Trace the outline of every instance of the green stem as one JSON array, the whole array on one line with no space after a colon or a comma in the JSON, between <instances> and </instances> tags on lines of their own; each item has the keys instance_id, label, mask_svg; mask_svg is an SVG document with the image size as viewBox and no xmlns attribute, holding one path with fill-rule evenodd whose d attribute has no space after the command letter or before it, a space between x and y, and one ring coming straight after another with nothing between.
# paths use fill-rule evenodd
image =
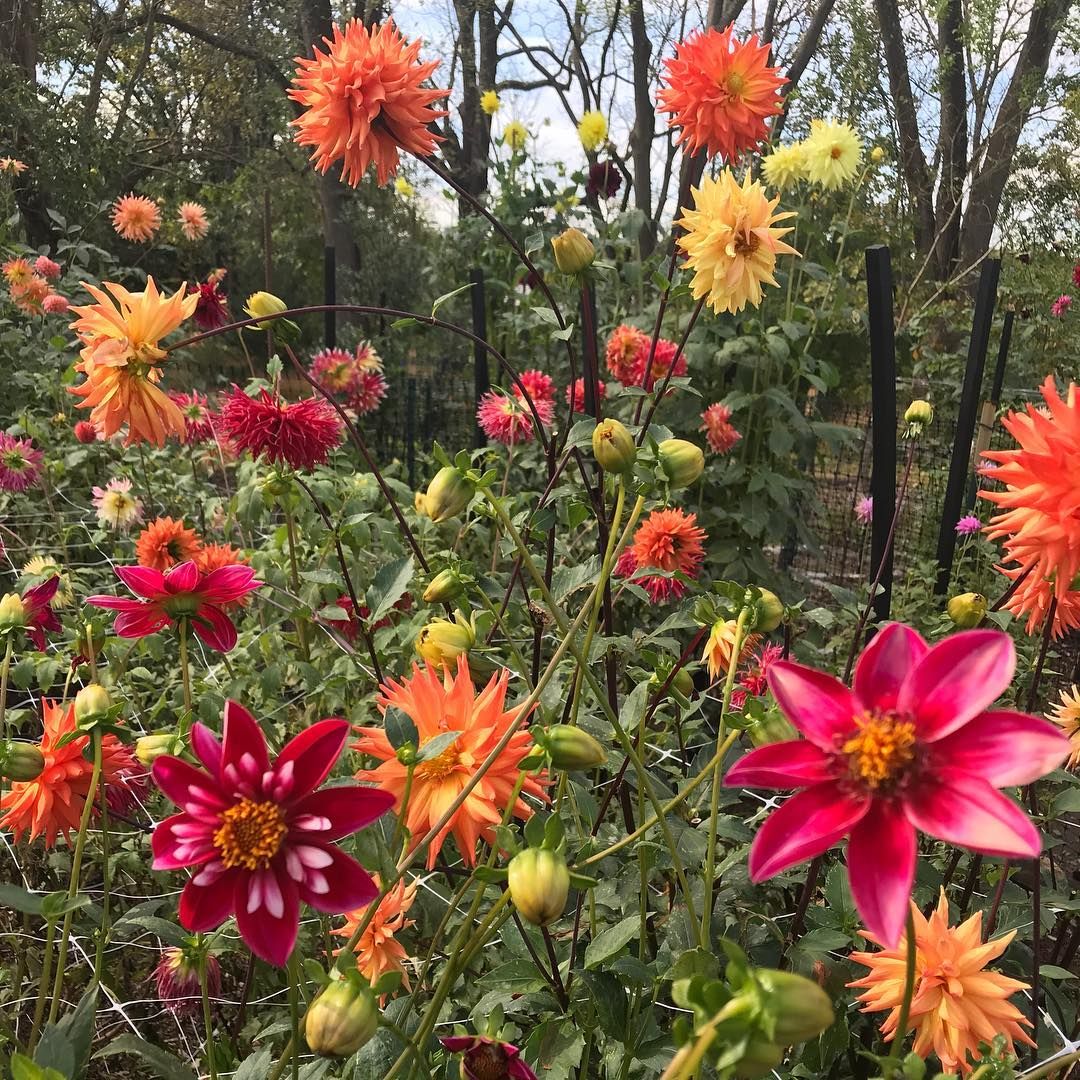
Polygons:
<instances>
[{"instance_id":1,"label":"green stem","mask_svg":"<svg viewBox=\"0 0 1080 1080\"><path fill-rule=\"evenodd\" d=\"M204 949L201 957L199 970L203 1018L205 1033L204 1049L208 1067L210 1080L217 1080L217 1068L213 1027L210 1003L208 967L209 963L209 951Z\"/></svg>"},{"instance_id":2,"label":"green stem","mask_svg":"<svg viewBox=\"0 0 1080 1080\"><path fill-rule=\"evenodd\" d=\"M899 1064L906 1033L915 986L916 976L916 962L917 942L913 914L909 903L906 928L906 960L904 994L901 1003L899 1016L889 1054L886 1061ZM886 1064L886 1080L895 1074L895 1066Z\"/></svg>"},{"instance_id":3,"label":"green stem","mask_svg":"<svg viewBox=\"0 0 1080 1080\"><path fill-rule=\"evenodd\" d=\"M179 622L178 632L179 642L179 655L182 679L185 715L180 726L180 733L182 737L191 725L193 717L193 705L187 635L189 620L183 617Z\"/></svg>"},{"instance_id":4,"label":"green stem","mask_svg":"<svg viewBox=\"0 0 1080 1080\"><path fill-rule=\"evenodd\" d=\"M95 727L90 735L93 752L93 764L90 785L84 803L71 868L71 874L67 898L72 903L78 895L81 869L88 829L102 769L101 731ZM70 933L74 910L70 908L65 914L61 934L57 964L48 1019L50 1024L55 1022L58 1014L67 959Z\"/></svg>"},{"instance_id":5,"label":"green stem","mask_svg":"<svg viewBox=\"0 0 1080 1080\"><path fill-rule=\"evenodd\" d=\"M36 1043L43 1018L50 977L52 973L53 949L56 927L56 919L48 919L46 926L46 935L44 945L44 953L37 997L35 1004L32 1026L28 1044L28 1053L32 1053Z\"/></svg>"},{"instance_id":6,"label":"green stem","mask_svg":"<svg viewBox=\"0 0 1080 1080\"><path fill-rule=\"evenodd\" d=\"M1055 1059L1039 1066L1032 1071L1021 1074L1020 1080L1042 1080L1051 1076L1058 1071L1080 1062L1080 1052L1075 1052Z\"/></svg>"},{"instance_id":7,"label":"green stem","mask_svg":"<svg viewBox=\"0 0 1080 1080\"><path fill-rule=\"evenodd\" d=\"M431 1074L419 1049L412 1040L398 1025L386 1018L385 1014L380 1014L379 1025L392 1033L395 1037L413 1056L416 1067L427 1080L431 1080Z\"/></svg>"},{"instance_id":8,"label":"green stem","mask_svg":"<svg viewBox=\"0 0 1080 1080\"><path fill-rule=\"evenodd\" d=\"M289 1001L291 1036L290 1042L294 1046L299 1046L299 991L300 975L298 955L295 949L289 959ZM298 1080L299 1074L299 1055L294 1052L291 1056L291 1071L293 1080Z\"/></svg>"},{"instance_id":9,"label":"green stem","mask_svg":"<svg viewBox=\"0 0 1080 1080\"><path fill-rule=\"evenodd\" d=\"M9 677L14 645L13 633L9 631L2 667L0 671L0 742L6 743L8 736L6 713L6 701ZM0 775L0 794L2 794L7 784L6 776Z\"/></svg>"},{"instance_id":10,"label":"green stem","mask_svg":"<svg viewBox=\"0 0 1080 1080\"><path fill-rule=\"evenodd\" d=\"M94 986L100 985L103 968L104 952L110 929L110 899L111 877L109 862L109 834L108 805L105 784L101 783L98 790L98 795L102 852L102 923L98 931L94 965Z\"/></svg>"},{"instance_id":11,"label":"green stem","mask_svg":"<svg viewBox=\"0 0 1080 1080\"><path fill-rule=\"evenodd\" d=\"M415 763L410 763L407 767L407 773L399 811L390 848L391 852L402 852L404 826L416 767Z\"/></svg>"},{"instance_id":12,"label":"green stem","mask_svg":"<svg viewBox=\"0 0 1080 1080\"><path fill-rule=\"evenodd\" d=\"M290 565L290 577L294 594L299 598L300 588L297 554L297 542L294 515L287 496L281 501L286 523L288 552ZM306 620L297 615L297 634L302 656L306 662L310 659L307 640L306 627Z\"/></svg>"}]
</instances>

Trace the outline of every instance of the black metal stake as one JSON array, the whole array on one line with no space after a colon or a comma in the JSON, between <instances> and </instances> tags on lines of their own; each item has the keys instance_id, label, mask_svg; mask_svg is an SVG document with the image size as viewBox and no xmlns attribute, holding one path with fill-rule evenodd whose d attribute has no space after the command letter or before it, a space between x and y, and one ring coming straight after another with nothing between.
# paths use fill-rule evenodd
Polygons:
<instances>
[{"instance_id":1,"label":"black metal stake","mask_svg":"<svg viewBox=\"0 0 1080 1080\"><path fill-rule=\"evenodd\" d=\"M416 462L415 457L415 427L417 387L415 378L410 376L407 380L406 420L406 451L408 480L410 488L415 488L416 484L415 473Z\"/></svg>"},{"instance_id":2,"label":"black metal stake","mask_svg":"<svg viewBox=\"0 0 1080 1080\"><path fill-rule=\"evenodd\" d=\"M486 300L483 269L473 268L469 274L473 334L482 341L487 341L487 325ZM480 400L490 387L487 351L479 342L474 342L473 348L474 358L474 377L475 397L477 408ZM477 420L474 429L474 446L479 448L486 445L487 439Z\"/></svg>"},{"instance_id":3,"label":"black metal stake","mask_svg":"<svg viewBox=\"0 0 1080 1080\"><path fill-rule=\"evenodd\" d=\"M993 414L1000 405L1003 388L1005 369L1015 317L1015 313L1009 309L1005 315L1000 337L990 397L984 405L984 413L980 420L980 436L984 435L981 427L985 424L989 428L993 421ZM967 494L964 505L966 510L974 507L977 494L978 477L974 468L971 472ZM990 436L988 432L983 439L977 440L976 451L988 448Z\"/></svg>"},{"instance_id":4,"label":"black metal stake","mask_svg":"<svg viewBox=\"0 0 1080 1080\"><path fill-rule=\"evenodd\" d=\"M1001 263L999 259L987 259L983 264L977 288L974 317L960 404L956 424L950 470L942 512L937 551L938 573L934 593L944 595L948 590L956 544L955 526L961 514L965 487L967 481L978 403L991 327Z\"/></svg>"},{"instance_id":5,"label":"black metal stake","mask_svg":"<svg viewBox=\"0 0 1080 1080\"><path fill-rule=\"evenodd\" d=\"M324 305L333 305L337 304L336 293L336 250L334 246L328 244L324 249ZM324 343L326 348L336 348L336 312L328 309L324 314Z\"/></svg>"},{"instance_id":6,"label":"black metal stake","mask_svg":"<svg viewBox=\"0 0 1080 1080\"><path fill-rule=\"evenodd\" d=\"M589 283L585 282L582 286L581 305L582 324L584 336L583 349L583 368L584 410L590 417L599 418L599 402L597 392L598 370L598 359L596 333L597 320L595 291ZM573 387L570 393L573 397Z\"/></svg>"},{"instance_id":7,"label":"black metal stake","mask_svg":"<svg viewBox=\"0 0 1080 1080\"><path fill-rule=\"evenodd\" d=\"M865 254L867 281L872 403L872 469L870 487L873 504L870 566L880 570L878 577L879 590L871 600L877 621L886 621L890 616L894 552L889 540L896 499L896 439L897 423L895 343L890 249L882 245L867 247Z\"/></svg>"}]
</instances>

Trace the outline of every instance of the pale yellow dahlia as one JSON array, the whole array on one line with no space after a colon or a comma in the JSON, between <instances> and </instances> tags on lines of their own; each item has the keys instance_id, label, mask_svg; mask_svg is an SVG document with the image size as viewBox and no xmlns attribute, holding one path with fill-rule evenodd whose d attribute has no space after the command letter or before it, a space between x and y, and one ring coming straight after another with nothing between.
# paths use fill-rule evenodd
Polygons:
<instances>
[{"instance_id":1,"label":"pale yellow dahlia","mask_svg":"<svg viewBox=\"0 0 1080 1080\"><path fill-rule=\"evenodd\" d=\"M801 143L777 146L770 154L762 158L761 165L763 176L770 186L782 191L807 178L807 162L805 150Z\"/></svg>"},{"instance_id":2,"label":"pale yellow dahlia","mask_svg":"<svg viewBox=\"0 0 1080 1080\"><path fill-rule=\"evenodd\" d=\"M807 175L809 180L827 190L834 190L842 187L856 176L862 159L862 143L856 131L846 123L829 120L812 120L810 134L802 144L805 155Z\"/></svg>"}]
</instances>

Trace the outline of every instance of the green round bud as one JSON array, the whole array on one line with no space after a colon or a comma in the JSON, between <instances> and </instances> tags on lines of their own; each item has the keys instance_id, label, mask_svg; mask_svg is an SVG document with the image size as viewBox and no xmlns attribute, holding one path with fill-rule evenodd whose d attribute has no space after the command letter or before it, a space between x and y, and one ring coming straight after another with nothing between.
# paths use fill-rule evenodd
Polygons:
<instances>
[{"instance_id":1,"label":"green round bud","mask_svg":"<svg viewBox=\"0 0 1080 1080\"><path fill-rule=\"evenodd\" d=\"M275 315L287 310L288 306L282 299L266 291L258 291L248 296L244 309L245 313L252 318ZM257 323L257 329L265 331L273 328L273 321Z\"/></svg>"},{"instance_id":2,"label":"green round bud","mask_svg":"<svg viewBox=\"0 0 1080 1080\"><path fill-rule=\"evenodd\" d=\"M947 603L947 613L954 624L960 629L970 629L979 626L987 614L988 606L986 598L981 593L969 592L952 597Z\"/></svg>"},{"instance_id":3,"label":"green round bud","mask_svg":"<svg viewBox=\"0 0 1080 1080\"><path fill-rule=\"evenodd\" d=\"M751 1080L768 1075L782 1063L784 1056L784 1047L771 1042L760 1036L754 1036L749 1042L742 1058L734 1067L734 1075L742 1080Z\"/></svg>"},{"instance_id":4,"label":"green round bud","mask_svg":"<svg viewBox=\"0 0 1080 1080\"><path fill-rule=\"evenodd\" d=\"M539 848L527 848L513 857L508 865L508 885L511 899L523 919L536 926L547 926L561 915L566 906L570 883L569 871L563 855L553 851Z\"/></svg>"},{"instance_id":5,"label":"green round bud","mask_svg":"<svg viewBox=\"0 0 1080 1080\"><path fill-rule=\"evenodd\" d=\"M928 426L932 421L934 413L933 407L928 401L921 399L916 399L909 404L904 414L904 422L910 425Z\"/></svg>"},{"instance_id":6,"label":"green round bud","mask_svg":"<svg viewBox=\"0 0 1080 1080\"><path fill-rule=\"evenodd\" d=\"M768 996L770 1005L776 1017L776 1024L773 1037L778 1044L789 1046L806 1041L831 1027L835 1020L835 1012L830 998L816 982L795 973L769 969L756 969L755 978Z\"/></svg>"},{"instance_id":7,"label":"green round bud","mask_svg":"<svg viewBox=\"0 0 1080 1080\"><path fill-rule=\"evenodd\" d=\"M759 588L761 594L757 607L757 618L753 629L759 632L768 633L778 628L784 617L784 605L777 595L768 589Z\"/></svg>"},{"instance_id":8,"label":"green round bud","mask_svg":"<svg viewBox=\"0 0 1080 1080\"><path fill-rule=\"evenodd\" d=\"M445 466L438 471L429 484L422 502L417 508L438 524L461 513L466 509L474 494L472 485L454 466Z\"/></svg>"},{"instance_id":9,"label":"green round bud","mask_svg":"<svg viewBox=\"0 0 1080 1080\"><path fill-rule=\"evenodd\" d=\"M346 979L334 982L320 993L308 1008L304 1018L304 1034L309 1047L317 1054L336 1057L349 1057L367 1043L377 1031L379 1019L378 1003L372 989L357 979Z\"/></svg>"},{"instance_id":10,"label":"green round bud","mask_svg":"<svg viewBox=\"0 0 1080 1080\"><path fill-rule=\"evenodd\" d=\"M90 684L79 691L75 698L74 706L76 719L79 725L85 725L104 718L113 705L113 701L108 691L102 686L98 684Z\"/></svg>"},{"instance_id":11,"label":"green round bud","mask_svg":"<svg viewBox=\"0 0 1080 1080\"><path fill-rule=\"evenodd\" d=\"M36 779L45 768L45 759L41 750L34 744L14 741L0 742L0 774L13 782L27 782Z\"/></svg>"},{"instance_id":12,"label":"green round bud","mask_svg":"<svg viewBox=\"0 0 1080 1080\"><path fill-rule=\"evenodd\" d=\"M543 735L543 744L547 750L554 768L566 770L587 770L604 764L607 759L607 752L598 740L580 728L575 726L561 724L549 727Z\"/></svg>"},{"instance_id":13,"label":"green round bud","mask_svg":"<svg viewBox=\"0 0 1080 1080\"><path fill-rule=\"evenodd\" d=\"M567 275L579 275L592 264L595 258L595 248L591 241L578 228L568 228L561 234L553 238L551 242L555 261L560 272Z\"/></svg>"},{"instance_id":14,"label":"green round bud","mask_svg":"<svg viewBox=\"0 0 1080 1080\"><path fill-rule=\"evenodd\" d=\"M135 741L134 753L137 760L145 767L149 769L157 758L167 755L178 756L182 753L184 744L180 737L172 733L159 733L142 736Z\"/></svg>"},{"instance_id":15,"label":"green round bud","mask_svg":"<svg viewBox=\"0 0 1080 1080\"><path fill-rule=\"evenodd\" d=\"M686 440L678 439L667 439L658 444L658 461L671 487L676 488L688 487L698 480L704 470L705 463L704 454L700 447Z\"/></svg>"},{"instance_id":16,"label":"green round bud","mask_svg":"<svg viewBox=\"0 0 1080 1080\"><path fill-rule=\"evenodd\" d=\"M793 740L799 737L799 733L786 717L776 708L771 708L761 719L751 723L747 730L747 734L755 747L781 742Z\"/></svg>"},{"instance_id":17,"label":"green round bud","mask_svg":"<svg viewBox=\"0 0 1080 1080\"><path fill-rule=\"evenodd\" d=\"M422 598L425 603L445 603L454 599L462 591L462 583L457 573L449 568L437 573L424 591Z\"/></svg>"},{"instance_id":18,"label":"green round bud","mask_svg":"<svg viewBox=\"0 0 1080 1080\"><path fill-rule=\"evenodd\" d=\"M8 630L25 627L27 623L27 614L21 597L15 593L7 593L0 601L0 631Z\"/></svg>"},{"instance_id":19,"label":"green round bud","mask_svg":"<svg viewBox=\"0 0 1080 1080\"><path fill-rule=\"evenodd\" d=\"M626 426L614 418L608 418L597 424L592 435L592 446L595 459L605 472L623 474L630 470L635 463L637 449L633 438Z\"/></svg>"}]
</instances>

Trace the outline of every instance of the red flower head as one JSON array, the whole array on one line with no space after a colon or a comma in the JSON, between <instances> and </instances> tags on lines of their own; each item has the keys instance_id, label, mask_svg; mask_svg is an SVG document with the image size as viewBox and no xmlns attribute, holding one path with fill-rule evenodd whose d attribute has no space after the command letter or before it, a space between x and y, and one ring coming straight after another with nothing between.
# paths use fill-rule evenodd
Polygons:
<instances>
[{"instance_id":1,"label":"red flower head","mask_svg":"<svg viewBox=\"0 0 1080 1080\"><path fill-rule=\"evenodd\" d=\"M230 319L226 295L219 290L219 281L209 281L197 284L195 288L197 301L193 316L196 326L202 330L212 330L226 325Z\"/></svg>"},{"instance_id":2,"label":"red flower head","mask_svg":"<svg viewBox=\"0 0 1080 1080\"><path fill-rule=\"evenodd\" d=\"M388 391L386 379L381 371L358 371L354 384L346 404L361 416L373 412L378 408Z\"/></svg>"},{"instance_id":3,"label":"red flower head","mask_svg":"<svg viewBox=\"0 0 1080 1080\"><path fill-rule=\"evenodd\" d=\"M172 392L168 395L183 415L185 426L183 442L193 444L201 443L211 440L214 436L213 426L216 415L209 407L208 400L205 395L201 395L195 390L191 394Z\"/></svg>"},{"instance_id":4,"label":"red flower head","mask_svg":"<svg viewBox=\"0 0 1080 1080\"><path fill-rule=\"evenodd\" d=\"M768 688L768 673L773 664L783 658L783 648L779 645L767 642L760 650L752 655L739 677L740 686L747 693L754 696L763 696Z\"/></svg>"},{"instance_id":5,"label":"red flower head","mask_svg":"<svg viewBox=\"0 0 1080 1080\"><path fill-rule=\"evenodd\" d=\"M614 162L610 161L599 161L590 166L586 187L587 194L596 197L613 198L621 188L622 176Z\"/></svg>"},{"instance_id":6,"label":"red flower head","mask_svg":"<svg viewBox=\"0 0 1080 1080\"><path fill-rule=\"evenodd\" d=\"M534 369L520 373L521 383L532 400L537 406L541 402L554 402L555 390L554 380L544 372ZM512 389L516 397L523 400L523 395L520 387L514 382Z\"/></svg>"},{"instance_id":7,"label":"red flower head","mask_svg":"<svg viewBox=\"0 0 1080 1080\"><path fill-rule=\"evenodd\" d=\"M685 376L687 369L686 354L681 354L675 359L678 348L675 342L662 338L657 341L650 365L648 343L639 354L634 366L632 381L632 385L642 386L647 390L652 391L656 384L664 381L670 368L674 365L673 376Z\"/></svg>"},{"instance_id":8,"label":"red flower head","mask_svg":"<svg viewBox=\"0 0 1080 1080\"><path fill-rule=\"evenodd\" d=\"M743 152L755 149L769 137L766 119L783 111L780 89L788 80L777 73L779 69L768 65L770 45L759 44L756 34L744 43L733 39L734 24L721 31L714 28L695 32L677 46L675 57L665 61L665 85L658 94L659 110L672 113L668 126L682 129L678 141L693 155L704 147L710 157L718 156L730 163Z\"/></svg>"},{"instance_id":9,"label":"red flower head","mask_svg":"<svg viewBox=\"0 0 1080 1080\"><path fill-rule=\"evenodd\" d=\"M182 947L170 947L163 950L159 961L153 973L158 997L164 1006L177 1016L194 1014L198 1009L201 998L200 961ZM210 998L219 995L221 987L220 965L216 957L209 954L206 958L208 990Z\"/></svg>"},{"instance_id":10,"label":"red flower head","mask_svg":"<svg viewBox=\"0 0 1080 1080\"><path fill-rule=\"evenodd\" d=\"M620 324L612 333L606 347L605 359L609 372L624 385L635 385L634 373L640 362L643 368L648 354L651 338L644 331L627 324Z\"/></svg>"},{"instance_id":11,"label":"red flower head","mask_svg":"<svg viewBox=\"0 0 1080 1080\"><path fill-rule=\"evenodd\" d=\"M37 651L44 652L46 648L46 634L62 630L62 625L51 604L61 583L60 575L54 575L45 581L24 591L21 598L25 621L23 626Z\"/></svg>"},{"instance_id":12,"label":"red flower head","mask_svg":"<svg viewBox=\"0 0 1080 1080\"><path fill-rule=\"evenodd\" d=\"M741 435L730 422L731 410L728 406L718 402L707 407L702 414L702 424L700 429L706 433L707 442L715 454L727 454L740 439Z\"/></svg>"},{"instance_id":13,"label":"red flower head","mask_svg":"<svg viewBox=\"0 0 1080 1080\"><path fill-rule=\"evenodd\" d=\"M536 1074L520 1057L521 1051L514 1045L484 1036L451 1036L439 1038L446 1051L462 1054L460 1073L463 1080L537 1080Z\"/></svg>"},{"instance_id":14,"label":"red flower head","mask_svg":"<svg viewBox=\"0 0 1080 1080\"><path fill-rule=\"evenodd\" d=\"M628 578L650 567L671 573L677 571L688 577L695 577L705 554L702 542L706 537L705 531L696 525L696 516L676 508L653 511L637 529L632 546L625 551L616 565L615 575ZM675 577L650 576L635 577L635 583L645 588L653 602L657 604L681 597L685 592L685 584Z\"/></svg>"},{"instance_id":15,"label":"red flower head","mask_svg":"<svg viewBox=\"0 0 1080 1080\"><path fill-rule=\"evenodd\" d=\"M851 690L833 676L786 660L772 663L767 682L780 708L806 738L765 745L742 757L723 779L726 787L804 788L774 811L760 828L750 849L750 878L757 883L820 854L846 836L848 874L855 904L869 931L891 948L895 947L903 930L915 871L916 829L965 848L1008 859L1037 857L1042 847L1039 832L1019 807L996 789L1030 783L1058 766L1069 753L1069 740L1049 721L1014 711L985 711L1010 684L1016 661L1012 640L1001 631L975 630L951 635L931 648L913 629L894 622L880 631L859 658Z\"/></svg>"},{"instance_id":16,"label":"red flower head","mask_svg":"<svg viewBox=\"0 0 1080 1080\"><path fill-rule=\"evenodd\" d=\"M384 186L399 167L399 148L422 158L432 154L441 138L429 126L448 113L434 108L433 103L447 96L448 91L423 86L437 68L438 61L419 62L420 41L408 43L391 20L370 29L354 18L342 30L335 25L332 39L324 38L326 53L314 46L312 58L299 57L290 96L305 109L292 124L298 128L296 140L301 146L311 146L316 170L325 174L337 160L343 160L341 179L355 188L371 164L375 165L378 186Z\"/></svg>"},{"instance_id":17,"label":"red flower head","mask_svg":"<svg viewBox=\"0 0 1080 1080\"><path fill-rule=\"evenodd\" d=\"M584 378L578 378L572 387L568 386L566 390L566 399L568 404L573 397L572 407L574 412L581 413L585 412L585 385ZM603 401L606 396L606 385L603 381L598 379L596 383L596 401Z\"/></svg>"},{"instance_id":18,"label":"red flower head","mask_svg":"<svg viewBox=\"0 0 1080 1080\"><path fill-rule=\"evenodd\" d=\"M251 398L236 386L225 399L221 414L221 428L240 451L249 450L255 458L261 456L273 463L284 463L297 470L310 470L326 461L330 452L341 443L343 424L331 405L321 398L313 397L290 404L262 389L257 398Z\"/></svg>"},{"instance_id":19,"label":"red flower head","mask_svg":"<svg viewBox=\"0 0 1080 1080\"><path fill-rule=\"evenodd\" d=\"M313 354L308 371L309 375L327 391L336 394L347 394L354 388L357 372L356 359L353 353L341 348L325 348Z\"/></svg>"},{"instance_id":20,"label":"red flower head","mask_svg":"<svg viewBox=\"0 0 1080 1080\"><path fill-rule=\"evenodd\" d=\"M85 420L80 420L75 423L73 430L75 437L79 443L88 444L97 441L98 437L97 431L93 424Z\"/></svg>"},{"instance_id":21,"label":"red flower head","mask_svg":"<svg viewBox=\"0 0 1080 1080\"><path fill-rule=\"evenodd\" d=\"M179 921L192 932L207 932L234 914L241 937L258 957L282 967L292 952L298 933L300 902L304 902L322 913L338 915L369 903L378 895L371 878L361 865L333 844L378 819L394 802L387 793L357 786L336 786L318 792L345 745L350 725L344 720L324 720L309 727L287 743L272 763L261 727L244 707L230 700L225 705L222 740L199 722L191 730L191 746L202 768L170 755L155 760L152 779L182 811L158 824L153 834L154 870L196 869L184 887L179 904Z\"/></svg>"},{"instance_id":22,"label":"red flower head","mask_svg":"<svg viewBox=\"0 0 1080 1080\"><path fill-rule=\"evenodd\" d=\"M40 476L44 453L34 447L30 440L16 438L0 430L0 491L21 492L26 490L37 482Z\"/></svg>"},{"instance_id":23,"label":"red flower head","mask_svg":"<svg viewBox=\"0 0 1080 1080\"><path fill-rule=\"evenodd\" d=\"M237 642L236 629L222 607L237 602L262 585L251 568L241 564L226 565L204 576L190 560L173 567L165 572L142 566L116 567L116 574L139 599L97 594L87 598L87 604L119 611L113 629L119 637L138 638L150 635L183 619L188 619L194 632L212 649L228 653Z\"/></svg>"}]
</instances>

